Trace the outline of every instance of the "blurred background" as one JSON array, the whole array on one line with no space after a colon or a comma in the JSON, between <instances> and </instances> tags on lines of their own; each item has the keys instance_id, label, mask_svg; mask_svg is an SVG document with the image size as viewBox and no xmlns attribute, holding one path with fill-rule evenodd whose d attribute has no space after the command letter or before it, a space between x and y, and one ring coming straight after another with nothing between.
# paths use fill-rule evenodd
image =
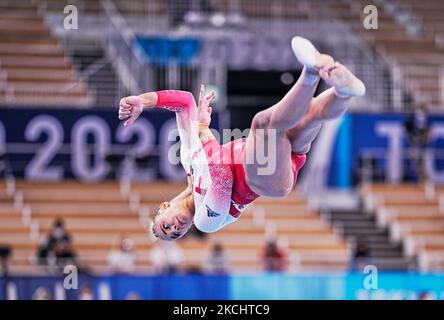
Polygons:
<instances>
[{"instance_id":1,"label":"blurred background","mask_svg":"<svg viewBox=\"0 0 444 320\"><path fill-rule=\"evenodd\" d=\"M437 0L322 0L47 0L0 0L0 299L444 299L444 21L444 2ZM176 127L174 114L164 111L144 112L143 117L125 131L117 118L118 101L126 95L165 89L185 89L197 95L200 82L217 91L212 127L217 130L228 128L248 129L254 114L278 101L296 81L302 69L291 51L290 40L296 34L310 39L320 51L330 54L357 74L367 86L367 96L351 101L350 112L341 119L326 124L312 147L294 192L284 199L260 199L248 207L239 221L211 235L194 231L176 243L153 242L145 228L160 202L173 198L185 185L185 175L180 165L168 162L169 132ZM327 87L321 82L318 93Z\"/></svg>"}]
</instances>

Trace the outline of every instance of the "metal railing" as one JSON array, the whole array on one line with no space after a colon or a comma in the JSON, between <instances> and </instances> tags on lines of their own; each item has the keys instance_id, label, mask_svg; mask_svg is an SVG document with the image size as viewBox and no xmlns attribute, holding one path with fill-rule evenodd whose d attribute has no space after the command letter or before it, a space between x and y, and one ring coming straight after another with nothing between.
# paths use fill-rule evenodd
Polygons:
<instances>
[{"instance_id":1,"label":"metal railing","mask_svg":"<svg viewBox=\"0 0 444 320\"><path fill-rule=\"evenodd\" d=\"M219 90L217 107L220 110L224 108L226 104L225 92L226 90L226 72L225 65L222 63L207 61L203 63L195 61L185 64L179 61L169 61L161 65L154 63L143 53L143 49L135 40L135 34L111 0L104 0L102 4L109 20L109 26L111 33L106 43L107 51L122 82L130 93L135 94L140 94L141 92L154 91L164 89L178 89L187 90L196 93L200 83L204 83L215 86Z\"/></svg>"},{"instance_id":2,"label":"metal railing","mask_svg":"<svg viewBox=\"0 0 444 320\"><path fill-rule=\"evenodd\" d=\"M257 45L266 38L286 43L286 51L282 53L282 58L292 55L287 39L296 34L306 36L345 65L349 66L367 86L367 93L364 98L351 100L351 108L378 110L384 109L403 110L409 109L418 104L426 104L432 107L442 107L444 98L444 67L433 64L415 65L423 70L421 74L411 75L408 70L416 66L401 64L387 64L375 53L374 49L353 29L353 24L343 20L334 7L339 1L308 0L294 1L278 0L274 1L258 0L184 0L180 1L110 0L92 3L85 0L77 0L72 3L79 9L79 23L83 31L76 30L75 39L81 38L83 33L88 37L105 38L107 51L121 80L117 85L120 96L127 92L138 93L144 91L171 88L183 88L196 92L199 82L212 84L219 88L222 103L217 105L225 106L226 69L231 66L231 60L238 59L232 51L225 59L197 59L185 67L180 63L172 61L160 67L155 65L146 56L135 49L139 45L134 42L135 34L174 36L192 35L201 38L204 43L212 40L229 38L233 47L240 46L241 36L250 35L244 40L251 44L253 40ZM53 0L35 1L42 15L59 15L58 22L51 25L54 29L57 24L62 25L64 6L71 3ZM356 13L361 6L347 0L350 12ZM6 91L8 97L14 97L14 90L10 88ZM295 60L293 64L288 63L283 68L298 67ZM69 42L70 34L65 30L63 34ZM97 94L94 90L97 86L89 84L93 94ZM386 1L380 1L381 5L387 5ZM68 89L72 89L72 83Z\"/></svg>"},{"instance_id":3,"label":"metal railing","mask_svg":"<svg viewBox=\"0 0 444 320\"><path fill-rule=\"evenodd\" d=\"M79 9L79 22L85 35L108 38L106 47L122 82L131 93L137 93L141 91L169 88L186 88L194 92L198 87L199 82L213 84L219 89L222 102L217 103L218 108L225 105L226 69L232 67L232 61L239 59L254 42L258 47L249 60L257 60L257 50L267 50L266 46L260 46L260 42L265 40L286 42L274 50L285 50L281 55L280 62L289 56L292 60L287 62L283 69L299 67L291 52L289 41L294 34L302 35L321 45L322 50L331 54L338 60L351 67L367 86L367 95L362 99L354 99L351 108L369 108L374 109L391 108L390 78L386 76L386 68L366 42L361 39L347 22L342 21L337 15L328 2L321 0L311 1L307 0L295 1L278 0L274 1L256 0L210 0L154 1L136 0L128 1L118 0L102 2L102 9L84 0L77 0L74 4ZM193 36L201 38L205 46L220 46L219 42L211 40L231 40L229 46L241 48L238 52L230 52L227 57L219 58L204 57L186 67L176 62L170 62L161 68L147 61L145 57L133 51L138 46L133 41L136 33L142 34L172 36ZM41 0L41 12L56 13L63 19L63 3L52 0ZM273 68L277 66L263 64L260 68ZM69 34L63 30L58 30L69 39ZM246 45L246 49L242 49L242 40ZM97 28L104 32L91 31ZM226 45L219 50L227 50ZM260 56L268 54L264 51ZM76 37L82 36L77 32Z\"/></svg>"},{"instance_id":4,"label":"metal railing","mask_svg":"<svg viewBox=\"0 0 444 320\"><path fill-rule=\"evenodd\" d=\"M135 35L133 31L127 24L125 20L119 12L114 4L111 0L102 0L101 4L108 19L108 28L111 33L106 42L106 46L107 52L111 58L114 66L121 80L130 92L143 92L143 89L149 87L149 74L147 66L143 62L143 57L137 54L133 47L133 42L135 38Z\"/></svg>"},{"instance_id":5,"label":"metal railing","mask_svg":"<svg viewBox=\"0 0 444 320\"><path fill-rule=\"evenodd\" d=\"M431 110L444 109L444 64L424 62L420 64L416 63L394 63L391 65L392 83L392 94L393 106L395 110L404 110L413 109L414 105L427 107Z\"/></svg>"}]
</instances>

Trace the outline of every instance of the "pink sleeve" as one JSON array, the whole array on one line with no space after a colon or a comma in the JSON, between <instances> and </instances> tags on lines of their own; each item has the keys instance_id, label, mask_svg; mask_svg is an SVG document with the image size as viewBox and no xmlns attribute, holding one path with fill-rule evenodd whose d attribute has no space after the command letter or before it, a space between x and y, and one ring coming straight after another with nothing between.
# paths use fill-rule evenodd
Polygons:
<instances>
[{"instance_id":1,"label":"pink sleeve","mask_svg":"<svg viewBox=\"0 0 444 320\"><path fill-rule=\"evenodd\" d=\"M189 108L197 108L197 106L193 96L190 92L178 90L162 90L156 92L158 98L156 107L163 108L167 109L171 111L178 112L191 109Z\"/></svg>"}]
</instances>

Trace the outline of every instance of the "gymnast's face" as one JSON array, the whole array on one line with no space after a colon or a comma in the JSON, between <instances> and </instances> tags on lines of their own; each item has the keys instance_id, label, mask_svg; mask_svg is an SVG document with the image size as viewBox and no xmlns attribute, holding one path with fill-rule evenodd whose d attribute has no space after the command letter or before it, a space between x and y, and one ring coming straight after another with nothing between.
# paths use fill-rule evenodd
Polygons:
<instances>
[{"instance_id":1,"label":"gymnast's face","mask_svg":"<svg viewBox=\"0 0 444 320\"><path fill-rule=\"evenodd\" d=\"M159 207L158 211L153 220L153 231L154 235L162 240L166 240L168 241L175 240L180 238L186 233L193 223L193 218L191 213L187 212L186 208L180 206L169 202L163 202Z\"/></svg>"}]
</instances>

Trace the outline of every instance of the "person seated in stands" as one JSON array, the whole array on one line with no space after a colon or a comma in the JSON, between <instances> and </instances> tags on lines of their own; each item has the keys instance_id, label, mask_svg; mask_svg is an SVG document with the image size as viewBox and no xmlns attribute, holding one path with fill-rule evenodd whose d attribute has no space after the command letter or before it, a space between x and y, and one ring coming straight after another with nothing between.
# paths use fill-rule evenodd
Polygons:
<instances>
[{"instance_id":1,"label":"person seated in stands","mask_svg":"<svg viewBox=\"0 0 444 320\"><path fill-rule=\"evenodd\" d=\"M284 250L279 247L275 239L269 239L266 243L265 247L261 254L264 267L264 270L268 272L279 272L287 270L287 256Z\"/></svg>"},{"instance_id":2,"label":"person seated in stands","mask_svg":"<svg viewBox=\"0 0 444 320\"><path fill-rule=\"evenodd\" d=\"M62 268L67 265L70 264L76 264L76 255L72 246L72 244L69 238L63 238L55 243L54 247L54 251L57 265Z\"/></svg>"},{"instance_id":3,"label":"person seated in stands","mask_svg":"<svg viewBox=\"0 0 444 320\"><path fill-rule=\"evenodd\" d=\"M0 245L0 277L3 277L8 275L8 272L9 260L12 252L11 247L7 246L4 246Z\"/></svg>"},{"instance_id":4,"label":"person seated in stands","mask_svg":"<svg viewBox=\"0 0 444 320\"><path fill-rule=\"evenodd\" d=\"M181 267L183 260L183 253L180 247L178 247L174 242L170 242L160 241L162 242L157 242L156 246L151 250L150 255L150 259L152 263L155 273L162 274L168 274L177 273L181 271Z\"/></svg>"},{"instance_id":5,"label":"person seated in stands","mask_svg":"<svg viewBox=\"0 0 444 320\"><path fill-rule=\"evenodd\" d=\"M94 296L93 291L90 286L86 284L81 289L78 298L78 300L94 300Z\"/></svg>"},{"instance_id":6,"label":"person seated in stands","mask_svg":"<svg viewBox=\"0 0 444 320\"><path fill-rule=\"evenodd\" d=\"M121 274L128 274L133 273L135 269L136 259L136 255L134 251L134 245L133 240L126 236L122 236L120 241L119 250L113 250L109 253L107 258L109 267L111 272Z\"/></svg>"},{"instance_id":7,"label":"person seated in stands","mask_svg":"<svg viewBox=\"0 0 444 320\"><path fill-rule=\"evenodd\" d=\"M138 292L134 291L129 291L131 292L128 292L125 298L125 300L142 300L142 298L140 294Z\"/></svg>"},{"instance_id":8,"label":"person seated in stands","mask_svg":"<svg viewBox=\"0 0 444 320\"><path fill-rule=\"evenodd\" d=\"M51 294L50 290L46 287L42 286L39 286L34 292L32 296L32 300L51 300Z\"/></svg>"},{"instance_id":9,"label":"person seated in stands","mask_svg":"<svg viewBox=\"0 0 444 320\"><path fill-rule=\"evenodd\" d=\"M412 158L411 158L414 164L417 177L419 183L425 182L426 178L426 174L424 168L424 157L426 149L430 139L430 129L427 111L427 109L425 106L421 106L414 110L415 112L407 116L404 124L407 135L408 141L410 145L412 153L411 154Z\"/></svg>"},{"instance_id":10,"label":"person seated in stands","mask_svg":"<svg viewBox=\"0 0 444 320\"><path fill-rule=\"evenodd\" d=\"M49 235L49 241L52 242L56 242L60 240L68 240L69 242L70 237L66 230L64 220L61 218L57 218L54 222L52 228L52 229Z\"/></svg>"},{"instance_id":11,"label":"person seated in stands","mask_svg":"<svg viewBox=\"0 0 444 320\"><path fill-rule=\"evenodd\" d=\"M41 242L38 249L37 256L39 263L51 267L58 268L56 267L62 268L68 264L75 264L76 260L76 255L72 247L71 237L66 230L64 220L58 217L54 222L51 230L46 239Z\"/></svg>"}]
</instances>

